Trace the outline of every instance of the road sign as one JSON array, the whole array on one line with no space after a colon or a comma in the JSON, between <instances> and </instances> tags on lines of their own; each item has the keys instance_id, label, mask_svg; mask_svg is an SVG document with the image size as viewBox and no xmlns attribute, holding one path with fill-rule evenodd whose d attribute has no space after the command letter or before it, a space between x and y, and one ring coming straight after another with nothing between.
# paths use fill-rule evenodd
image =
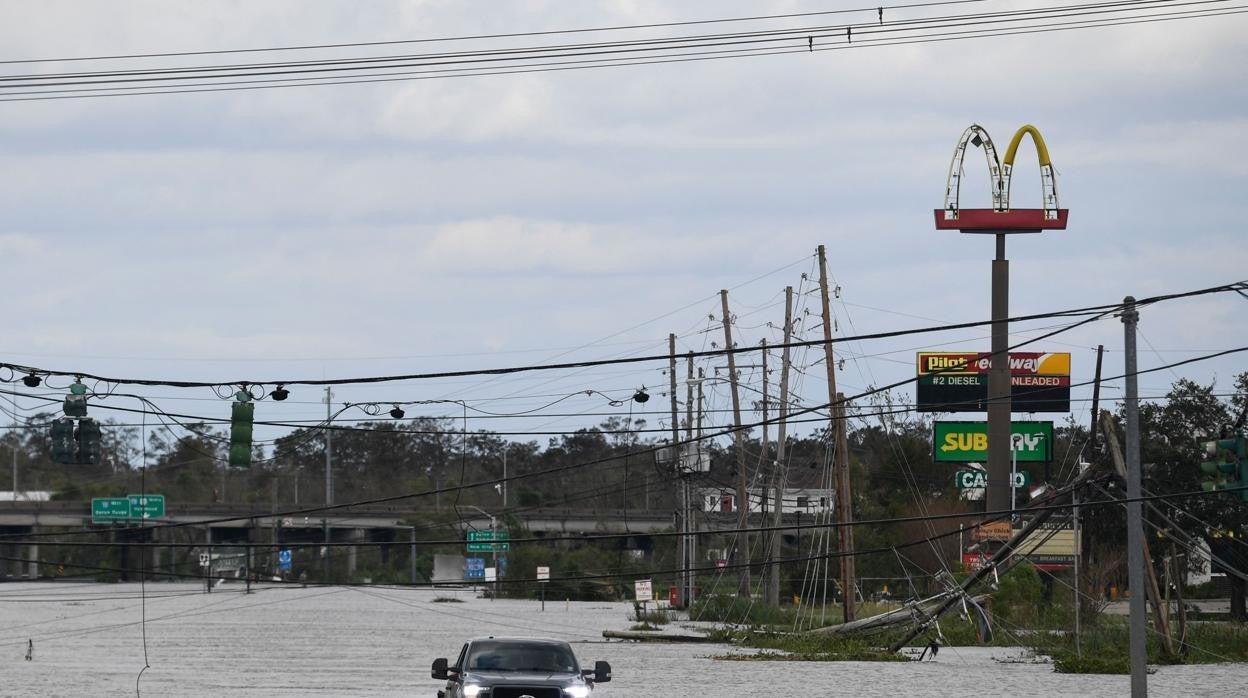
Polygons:
<instances>
[{"instance_id":1,"label":"road sign","mask_svg":"<svg viewBox=\"0 0 1248 698\"><path fill-rule=\"evenodd\" d=\"M507 530L494 531L486 529L487 530L468 530L467 535L467 552L509 552L509 534Z\"/></svg>"},{"instance_id":2,"label":"road sign","mask_svg":"<svg viewBox=\"0 0 1248 698\"><path fill-rule=\"evenodd\" d=\"M497 581L497 569L494 567L485 567L484 570L484 580L487 582L493 582Z\"/></svg>"},{"instance_id":3,"label":"road sign","mask_svg":"<svg viewBox=\"0 0 1248 698\"><path fill-rule=\"evenodd\" d=\"M155 494L130 494L128 496L131 518L151 519L165 518L165 499L163 495Z\"/></svg>"},{"instance_id":4,"label":"road sign","mask_svg":"<svg viewBox=\"0 0 1248 698\"><path fill-rule=\"evenodd\" d=\"M958 471L955 475L955 480L958 490L983 488L986 487L987 475L985 472L976 470ZM1014 481L1013 486L1015 489L1026 488L1030 483L1030 474L1026 471L1019 471L1014 473Z\"/></svg>"},{"instance_id":5,"label":"road sign","mask_svg":"<svg viewBox=\"0 0 1248 698\"><path fill-rule=\"evenodd\" d=\"M653 600L652 584L650 579L645 580L639 580L635 581L635 599L640 602Z\"/></svg>"},{"instance_id":6,"label":"road sign","mask_svg":"<svg viewBox=\"0 0 1248 698\"><path fill-rule=\"evenodd\" d=\"M210 557L209 553L199 553L199 565L202 567L208 567L210 563Z\"/></svg>"},{"instance_id":7,"label":"road sign","mask_svg":"<svg viewBox=\"0 0 1248 698\"><path fill-rule=\"evenodd\" d=\"M467 558L465 561L465 579L473 580L474 579L484 579L485 575L485 563L483 558Z\"/></svg>"},{"instance_id":8,"label":"road sign","mask_svg":"<svg viewBox=\"0 0 1248 698\"><path fill-rule=\"evenodd\" d=\"M547 566L538 566L537 568L536 577L539 582L548 582L550 578L550 568Z\"/></svg>"},{"instance_id":9,"label":"road sign","mask_svg":"<svg viewBox=\"0 0 1248 698\"><path fill-rule=\"evenodd\" d=\"M280 569L290 571L292 568L293 557L291 549L284 549L279 551L278 556L278 564Z\"/></svg>"},{"instance_id":10,"label":"road sign","mask_svg":"<svg viewBox=\"0 0 1248 698\"><path fill-rule=\"evenodd\" d=\"M130 503L128 498L92 498L91 514L93 523L102 523L128 520L131 516Z\"/></svg>"}]
</instances>

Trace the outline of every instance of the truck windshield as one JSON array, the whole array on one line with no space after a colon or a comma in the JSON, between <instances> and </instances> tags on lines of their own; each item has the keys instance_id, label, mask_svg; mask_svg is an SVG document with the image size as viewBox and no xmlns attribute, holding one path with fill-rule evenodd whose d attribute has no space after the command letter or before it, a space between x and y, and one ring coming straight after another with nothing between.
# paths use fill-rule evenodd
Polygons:
<instances>
[{"instance_id":1,"label":"truck windshield","mask_svg":"<svg viewBox=\"0 0 1248 698\"><path fill-rule=\"evenodd\" d=\"M497 641L483 641L473 643L469 650L466 669L472 671L502 671L525 672L574 673L579 671L575 657L568 647L556 644Z\"/></svg>"}]
</instances>

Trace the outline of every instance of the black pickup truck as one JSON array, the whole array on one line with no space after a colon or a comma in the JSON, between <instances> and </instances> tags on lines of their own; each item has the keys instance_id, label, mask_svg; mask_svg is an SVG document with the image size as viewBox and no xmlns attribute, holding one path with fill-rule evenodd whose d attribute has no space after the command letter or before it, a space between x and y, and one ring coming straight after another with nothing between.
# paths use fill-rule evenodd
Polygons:
<instances>
[{"instance_id":1,"label":"black pickup truck","mask_svg":"<svg viewBox=\"0 0 1248 698\"><path fill-rule=\"evenodd\" d=\"M606 661L597 661L593 670L582 670L568 643L557 640L489 637L470 640L465 643L453 665L445 658L436 659L432 665L432 678L447 681L445 689L438 692L438 698L587 698L593 694L594 685L611 681L611 668Z\"/></svg>"}]
</instances>

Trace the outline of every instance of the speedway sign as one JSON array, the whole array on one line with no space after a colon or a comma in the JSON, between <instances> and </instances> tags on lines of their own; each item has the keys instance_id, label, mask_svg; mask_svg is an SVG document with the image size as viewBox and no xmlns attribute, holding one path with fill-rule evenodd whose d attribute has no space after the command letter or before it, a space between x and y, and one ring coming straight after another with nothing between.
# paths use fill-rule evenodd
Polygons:
<instances>
[{"instance_id":1,"label":"speedway sign","mask_svg":"<svg viewBox=\"0 0 1248 698\"><path fill-rule=\"evenodd\" d=\"M917 356L917 381L916 394L917 410L921 412L987 412L989 370L991 366L991 354L986 352L919 352ZM1069 412L1071 353L1010 352L1008 356L1011 379L1012 412Z\"/></svg>"},{"instance_id":2,"label":"speedway sign","mask_svg":"<svg viewBox=\"0 0 1248 698\"><path fill-rule=\"evenodd\" d=\"M934 460L938 462L963 462L986 461L988 457L987 423L980 421L940 421L933 424ZM1011 440L1012 458L1020 462L1048 462L1052 460L1053 422L1011 422Z\"/></svg>"}]
</instances>

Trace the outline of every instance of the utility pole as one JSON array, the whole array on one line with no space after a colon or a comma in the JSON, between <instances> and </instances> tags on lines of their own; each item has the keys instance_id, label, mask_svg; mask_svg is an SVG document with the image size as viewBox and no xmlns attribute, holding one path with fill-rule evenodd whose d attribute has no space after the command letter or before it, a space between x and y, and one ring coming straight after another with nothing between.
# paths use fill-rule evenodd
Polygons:
<instances>
[{"instance_id":1,"label":"utility pole","mask_svg":"<svg viewBox=\"0 0 1248 698\"><path fill-rule=\"evenodd\" d=\"M325 400L327 408L327 416L325 434L325 503L326 507L332 506L333 502L332 460L332 388L328 385L325 389ZM322 521L324 540L324 552L322 556L323 578L325 582L329 582L331 531L329 524L329 510L326 508Z\"/></svg>"},{"instance_id":2,"label":"utility pole","mask_svg":"<svg viewBox=\"0 0 1248 698\"><path fill-rule=\"evenodd\" d=\"M688 498L680 445L679 431L676 368L676 334L669 334L669 387L671 418L671 461L674 472L679 481L678 506L677 516L681 535L677 538L678 558L681 562L681 571L677 596L677 605L682 608L687 607L689 601L687 595L687 583L688 569L686 553L686 543Z\"/></svg>"},{"instance_id":3,"label":"utility pole","mask_svg":"<svg viewBox=\"0 0 1248 698\"><path fill-rule=\"evenodd\" d=\"M1074 531L1076 546L1074 565L1075 598L1074 615L1074 637L1077 658L1081 658L1081 614L1082 598L1081 567L1084 548L1083 534L1081 527L1080 492L1076 489L1072 494ZM1092 406L1088 447L1089 458L1095 453L1097 442L1101 381L1104 349L1103 345L1098 345L1093 385Z\"/></svg>"},{"instance_id":4,"label":"utility pole","mask_svg":"<svg viewBox=\"0 0 1248 698\"><path fill-rule=\"evenodd\" d=\"M772 525L773 529L769 551L769 597L767 601L773 605L779 605L780 573L780 561L783 535L781 530L783 511L783 491L786 478L786 470L787 460L785 455L788 406L788 394L790 359L790 345L792 332L792 316L793 288L789 286L785 288L786 300L782 362L779 395L779 416L776 453L773 475L773 490L775 503L772 513Z\"/></svg>"},{"instance_id":5,"label":"utility pole","mask_svg":"<svg viewBox=\"0 0 1248 698\"><path fill-rule=\"evenodd\" d=\"M1009 263L1005 256L1006 233L996 233L996 256L992 263L991 284L991 307L992 317L991 340L991 365L988 378L987 431L988 445L987 484L985 495L987 511L993 511L1003 508L1009 500L1013 484L1009 479L1012 399L1011 376L1008 359Z\"/></svg>"},{"instance_id":6,"label":"utility pole","mask_svg":"<svg viewBox=\"0 0 1248 698\"><path fill-rule=\"evenodd\" d=\"M695 467L681 478L684 500L684 526L682 566L685 572L684 577L686 587L684 591L687 604L691 604L697 599L694 590L696 586L694 569L697 559L697 536L693 535L696 530L696 520L693 513L693 495L690 482L693 471L701 465L701 443L694 441L693 403L694 365L692 351L687 358L686 417L686 437L695 460Z\"/></svg>"},{"instance_id":7,"label":"utility pole","mask_svg":"<svg viewBox=\"0 0 1248 698\"><path fill-rule=\"evenodd\" d=\"M738 511L738 528L737 545L733 557L733 564L738 566L739 574L738 596L749 598L751 594L749 534L747 530L749 507L747 486L748 482L740 408L740 404L733 342L731 332L731 317L729 311L727 290L721 290L722 319L725 338L725 345L731 389L731 397L734 416L734 449L736 453L737 471L736 504Z\"/></svg>"},{"instance_id":8,"label":"utility pole","mask_svg":"<svg viewBox=\"0 0 1248 698\"><path fill-rule=\"evenodd\" d=\"M856 565L853 554L852 507L852 502L843 394L837 392L828 283L825 246L819 245L817 249L820 272L820 291L822 307L825 359L829 399L832 419L831 426L835 441L834 460L834 469L836 488L836 513L837 517L843 602L843 622L852 622L855 618Z\"/></svg>"},{"instance_id":9,"label":"utility pole","mask_svg":"<svg viewBox=\"0 0 1248 698\"><path fill-rule=\"evenodd\" d=\"M1126 296L1122 318L1124 325L1126 439L1125 456L1127 490L1128 566L1130 591L1129 650L1131 673L1131 694L1133 698L1142 698L1147 695L1147 651L1145 629L1145 606L1146 586L1144 568L1142 505L1140 498L1142 494L1140 451L1136 341L1138 314L1133 296Z\"/></svg>"},{"instance_id":10,"label":"utility pole","mask_svg":"<svg viewBox=\"0 0 1248 698\"><path fill-rule=\"evenodd\" d=\"M760 509L760 527L766 526L768 518L768 510L767 503L768 495L765 476L769 472L768 457L770 450L768 435L769 406L768 401L769 386L767 360L767 342L763 338L761 345L762 396L761 400L762 432L760 444L760 455L756 470L760 475L760 495L759 499L762 505ZM764 559L770 559L767 553L773 533L769 534L760 532ZM762 579L763 595L764 600L770 598L770 575L766 574Z\"/></svg>"}]
</instances>

